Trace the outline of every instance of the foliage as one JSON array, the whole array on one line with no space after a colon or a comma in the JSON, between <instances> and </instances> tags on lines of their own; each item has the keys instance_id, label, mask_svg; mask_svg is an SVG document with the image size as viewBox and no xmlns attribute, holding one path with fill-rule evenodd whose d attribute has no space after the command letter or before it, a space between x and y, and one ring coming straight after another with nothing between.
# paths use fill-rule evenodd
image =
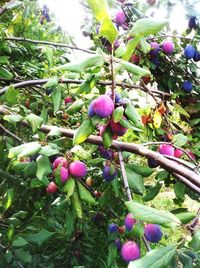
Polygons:
<instances>
[{"instance_id":1,"label":"foliage","mask_svg":"<svg viewBox=\"0 0 200 268\"><path fill-rule=\"evenodd\" d=\"M73 53L77 48L70 39L54 22L54 18L46 6L41 11L36 1L16 1L6 7L6 11L0 15L0 86L0 177L0 267L139 267L200 267L200 236L197 221L199 214L183 204L186 198L199 201L199 182L191 179L193 175L199 176L198 169L199 152L200 111L199 78L198 67L200 58L186 59L184 55L184 48L191 43L198 52L200 26L189 27L180 37L170 31L167 20L158 20L144 16L152 5L138 1L130 1L129 5L122 1L90 0L85 1L91 13L89 21L82 27L83 33L91 38L93 45L90 50L81 50L81 59L74 59ZM128 264L123 260L115 242L118 237L123 245L127 240L133 240L140 246L141 258ZM149 243L153 251L148 253L144 241L144 227L146 223L161 224L164 236L158 244ZM107 117L101 116L105 111L105 107L90 106L92 101L105 94L111 97L114 102L115 110ZM87 176L65 176L64 184L62 179L70 163L77 160L87 165ZM157 195L166 189L174 193L174 209L167 207L164 212L161 202L153 203ZM181 156L155 154L159 149L159 142L167 143L178 151ZM131 231L125 230L124 220L128 212L132 213L137 222ZM162 43L167 40L174 43L174 51L168 54L162 50ZM127 14L122 24L116 22L115 14L122 11ZM193 85L191 92L185 91L182 84L188 79ZM66 163L60 163L53 169L53 163L58 156L65 157ZM118 232L112 232L107 228L110 223L118 224ZM126 144L125 150L120 155L117 150L119 144ZM109 172L102 179L103 169L109 165ZM160 1L157 5L167 8L166 1ZM171 238L169 234L178 232L180 236ZM50 182L54 182L56 187L49 189ZM153 47L152 42L158 42L157 50ZM188 10L190 17L193 10L191 5ZM113 113L113 125L109 124ZM86 172L79 167L78 172ZM173 165L179 170L174 171ZM22 83L29 80L29 84Z\"/></svg>"}]
</instances>

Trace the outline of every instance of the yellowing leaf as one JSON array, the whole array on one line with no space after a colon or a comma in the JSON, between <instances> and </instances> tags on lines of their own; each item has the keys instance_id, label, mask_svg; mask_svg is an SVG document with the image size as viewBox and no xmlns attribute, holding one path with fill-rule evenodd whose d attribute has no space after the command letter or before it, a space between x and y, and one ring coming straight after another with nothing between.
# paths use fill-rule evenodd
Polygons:
<instances>
[{"instance_id":1,"label":"yellowing leaf","mask_svg":"<svg viewBox=\"0 0 200 268\"><path fill-rule=\"evenodd\" d=\"M162 122L162 117L159 111L156 109L156 110L153 117L153 124L156 129L160 127Z\"/></svg>"}]
</instances>

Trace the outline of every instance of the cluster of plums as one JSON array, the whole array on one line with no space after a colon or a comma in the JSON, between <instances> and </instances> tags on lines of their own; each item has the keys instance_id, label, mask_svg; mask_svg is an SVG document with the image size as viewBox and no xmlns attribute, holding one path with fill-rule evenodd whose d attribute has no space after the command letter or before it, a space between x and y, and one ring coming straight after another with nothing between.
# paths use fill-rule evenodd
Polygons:
<instances>
[{"instance_id":1,"label":"cluster of plums","mask_svg":"<svg viewBox=\"0 0 200 268\"><path fill-rule=\"evenodd\" d=\"M133 261L140 258L140 249L136 242L134 241L129 241L125 242L122 246L121 240L119 238L115 240L115 244L118 250L121 250L121 255L124 261L129 262L129 261ZM109 224L108 227L108 232L112 234L113 233L124 233L126 229L129 233L133 228L137 221L136 220L130 212L125 218L124 222L124 226L120 227L116 226L118 225L114 223ZM161 229L159 225L155 224L145 224L144 231L144 235L148 241L154 243L158 243L161 239L163 234Z\"/></svg>"},{"instance_id":2,"label":"cluster of plums","mask_svg":"<svg viewBox=\"0 0 200 268\"><path fill-rule=\"evenodd\" d=\"M62 157L57 157L54 161L52 165L53 171L53 176L58 169L60 173L60 175L61 183L65 183L70 177L70 175L74 177L75 178L80 179L86 176L87 172L87 168L85 164L83 162L79 161L74 161L69 164L66 158ZM57 186L52 180L52 183L51 181L46 189L46 191L49 193L53 193L57 191Z\"/></svg>"}]
</instances>

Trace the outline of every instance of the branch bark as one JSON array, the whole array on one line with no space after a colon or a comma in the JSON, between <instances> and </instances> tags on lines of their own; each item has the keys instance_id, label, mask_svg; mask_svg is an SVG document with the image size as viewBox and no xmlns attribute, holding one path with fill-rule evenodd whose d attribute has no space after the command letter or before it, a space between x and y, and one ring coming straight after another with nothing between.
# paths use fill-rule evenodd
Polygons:
<instances>
[{"instance_id":1,"label":"branch bark","mask_svg":"<svg viewBox=\"0 0 200 268\"><path fill-rule=\"evenodd\" d=\"M58 47L62 47L69 48L69 49L82 51L90 54L95 54L95 51L93 51L86 49L81 48L74 46L68 45L63 43L59 43L47 41L41 40L33 40L28 38L14 37L9 37L5 38L5 40L19 42L26 42L34 44L53 45L52 46Z\"/></svg>"},{"instance_id":2,"label":"branch bark","mask_svg":"<svg viewBox=\"0 0 200 268\"><path fill-rule=\"evenodd\" d=\"M191 183L191 189L199 194L200 194L200 175L196 172L189 169L181 165L179 165L173 161L168 159L157 152L150 150L146 148L141 144L130 143L117 141L113 141L112 145L111 146L113 149L130 152L141 156L146 158L150 158L156 160L162 168L163 168L173 174L174 173L179 175L183 177L188 181ZM86 140L86 142L97 145L101 145L103 144L102 139L101 137L93 135L90 135ZM63 136L73 139L75 132L75 130L68 129L60 127L59 129ZM40 129L41 131L45 133L49 133L55 126L51 126L43 124ZM2 105L0 105L0 114L9 114L10 112L7 108ZM25 121L21 121L21 124L27 127L30 127L28 123ZM192 187L195 186L197 187Z\"/></svg>"},{"instance_id":3,"label":"branch bark","mask_svg":"<svg viewBox=\"0 0 200 268\"><path fill-rule=\"evenodd\" d=\"M50 79L35 79L37 80L32 80L22 81L11 85L15 88L23 88L27 86L43 85L47 83ZM146 93L148 93L145 89L138 85L131 85L127 83L120 82L115 84L117 86L123 87L131 89L138 89L142 90ZM86 81L84 80L63 79L61 78L57 80L59 83L70 84L81 84ZM163 97L170 97L170 94L160 91L156 90L152 91L152 92ZM112 86L112 81L98 81L97 83L98 85L107 86ZM0 96L2 95L8 90L9 86L6 86L1 89L0 90ZM5 80L6 79L2 80L5 81Z\"/></svg>"}]
</instances>

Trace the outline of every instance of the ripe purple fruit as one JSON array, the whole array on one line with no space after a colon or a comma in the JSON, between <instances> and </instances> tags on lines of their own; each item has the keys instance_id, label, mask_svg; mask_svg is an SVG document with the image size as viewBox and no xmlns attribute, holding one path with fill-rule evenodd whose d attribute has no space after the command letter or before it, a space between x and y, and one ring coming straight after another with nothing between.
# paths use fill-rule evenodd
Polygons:
<instances>
[{"instance_id":1,"label":"ripe purple fruit","mask_svg":"<svg viewBox=\"0 0 200 268\"><path fill-rule=\"evenodd\" d=\"M82 178L82 177L86 176L87 172L87 170L86 166L83 162L79 161L76 161L72 162L69 166L69 170L71 175L78 178Z\"/></svg>"},{"instance_id":2,"label":"ripe purple fruit","mask_svg":"<svg viewBox=\"0 0 200 268\"><path fill-rule=\"evenodd\" d=\"M94 110L97 116L101 117L102 118L106 118L108 117L113 113L114 109L114 103L110 97L106 95L101 95L101 96L97 98L94 104Z\"/></svg>"},{"instance_id":3,"label":"ripe purple fruit","mask_svg":"<svg viewBox=\"0 0 200 268\"><path fill-rule=\"evenodd\" d=\"M118 228L116 224L114 223L112 223L108 225L108 232L111 233L116 233L118 230Z\"/></svg>"},{"instance_id":4,"label":"ripe purple fruit","mask_svg":"<svg viewBox=\"0 0 200 268\"><path fill-rule=\"evenodd\" d=\"M174 156L174 147L170 145L166 144L161 144L159 147L159 153L162 154L172 156Z\"/></svg>"},{"instance_id":5,"label":"ripe purple fruit","mask_svg":"<svg viewBox=\"0 0 200 268\"><path fill-rule=\"evenodd\" d=\"M126 133L127 129L128 128L123 127L120 123L120 122L115 123L113 119L111 119L110 124L111 132L112 130L113 134L115 134L119 136L122 136Z\"/></svg>"},{"instance_id":6,"label":"ripe purple fruit","mask_svg":"<svg viewBox=\"0 0 200 268\"><path fill-rule=\"evenodd\" d=\"M123 246L121 250L121 254L124 261L125 260L127 262L135 260L140 258L140 250L138 245L133 241L129 241L127 242L123 245Z\"/></svg>"},{"instance_id":7,"label":"ripe purple fruit","mask_svg":"<svg viewBox=\"0 0 200 268\"><path fill-rule=\"evenodd\" d=\"M159 166L159 164L156 160L152 159L149 158L148 161L148 166L151 168L155 168Z\"/></svg>"},{"instance_id":8,"label":"ripe purple fruit","mask_svg":"<svg viewBox=\"0 0 200 268\"><path fill-rule=\"evenodd\" d=\"M190 17L188 23L188 27L191 29L197 29L197 19L194 15L193 17Z\"/></svg>"},{"instance_id":9,"label":"ripe purple fruit","mask_svg":"<svg viewBox=\"0 0 200 268\"><path fill-rule=\"evenodd\" d=\"M179 149L175 149L174 154L175 157L180 158L181 158L182 154L183 156L183 151L182 151Z\"/></svg>"},{"instance_id":10,"label":"ripe purple fruit","mask_svg":"<svg viewBox=\"0 0 200 268\"><path fill-rule=\"evenodd\" d=\"M167 41L163 43L162 48L163 52L167 54L168 55L172 54L174 50L174 43L170 41Z\"/></svg>"},{"instance_id":11,"label":"ripe purple fruit","mask_svg":"<svg viewBox=\"0 0 200 268\"><path fill-rule=\"evenodd\" d=\"M53 163L53 170L56 169L60 164L61 166L62 167L66 167L68 164L67 160L65 160L67 159L63 157L59 157L55 159Z\"/></svg>"},{"instance_id":12,"label":"ripe purple fruit","mask_svg":"<svg viewBox=\"0 0 200 268\"><path fill-rule=\"evenodd\" d=\"M70 97L66 97L64 100L65 105L69 103L72 103L74 101L72 97L68 96Z\"/></svg>"},{"instance_id":13,"label":"ripe purple fruit","mask_svg":"<svg viewBox=\"0 0 200 268\"><path fill-rule=\"evenodd\" d=\"M125 218L125 226L127 230L127 231L131 231L133 227L133 226L136 222L136 221L131 213L129 213Z\"/></svg>"},{"instance_id":14,"label":"ripe purple fruit","mask_svg":"<svg viewBox=\"0 0 200 268\"><path fill-rule=\"evenodd\" d=\"M145 228L144 233L147 240L151 242L156 243L161 240L163 234L162 233L160 226L156 224L149 224L145 225Z\"/></svg>"},{"instance_id":15,"label":"ripe purple fruit","mask_svg":"<svg viewBox=\"0 0 200 268\"><path fill-rule=\"evenodd\" d=\"M115 243L117 250L120 250L122 246L120 239L119 238L115 240Z\"/></svg>"},{"instance_id":16,"label":"ripe purple fruit","mask_svg":"<svg viewBox=\"0 0 200 268\"><path fill-rule=\"evenodd\" d=\"M119 103L121 99L121 95L117 92L115 90L115 103ZM112 93L111 89L110 91L109 89L106 93L106 96L107 94L110 98L112 94Z\"/></svg>"},{"instance_id":17,"label":"ripe purple fruit","mask_svg":"<svg viewBox=\"0 0 200 268\"><path fill-rule=\"evenodd\" d=\"M152 42L150 43L151 49L151 51L149 53L151 57L156 57L158 54L160 50L160 47L158 43L156 42Z\"/></svg>"},{"instance_id":18,"label":"ripe purple fruit","mask_svg":"<svg viewBox=\"0 0 200 268\"><path fill-rule=\"evenodd\" d=\"M61 167L60 171L60 175L61 181L62 183L66 182L69 178L69 170L67 168L63 167Z\"/></svg>"},{"instance_id":19,"label":"ripe purple fruit","mask_svg":"<svg viewBox=\"0 0 200 268\"><path fill-rule=\"evenodd\" d=\"M118 26L122 26L125 22L126 21L126 17L123 11L118 11L115 18L115 21Z\"/></svg>"},{"instance_id":20,"label":"ripe purple fruit","mask_svg":"<svg viewBox=\"0 0 200 268\"><path fill-rule=\"evenodd\" d=\"M200 53L197 51L195 51L195 56L194 54L193 60L196 62L200 61Z\"/></svg>"},{"instance_id":21,"label":"ripe purple fruit","mask_svg":"<svg viewBox=\"0 0 200 268\"><path fill-rule=\"evenodd\" d=\"M190 93L192 90L193 86L191 82L187 80L185 81L184 81L183 85L183 89L186 93Z\"/></svg>"},{"instance_id":22,"label":"ripe purple fruit","mask_svg":"<svg viewBox=\"0 0 200 268\"><path fill-rule=\"evenodd\" d=\"M47 188L46 187L46 192L49 193L55 193L57 191L57 187L55 183L54 182L50 182Z\"/></svg>"},{"instance_id":23,"label":"ripe purple fruit","mask_svg":"<svg viewBox=\"0 0 200 268\"><path fill-rule=\"evenodd\" d=\"M117 38L114 42L114 50L115 50L120 46L120 42ZM107 45L107 49L109 53L110 52L111 54L112 50L112 46L109 42Z\"/></svg>"},{"instance_id":24,"label":"ripe purple fruit","mask_svg":"<svg viewBox=\"0 0 200 268\"><path fill-rule=\"evenodd\" d=\"M189 45L187 45L184 50L184 54L187 60L188 59L192 59L194 57L196 50L194 47L195 46Z\"/></svg>"},{"instance_id":25,"label":"ripe purple fruit","mask_svg":"<svg viewBox=\"0 0 200 268\"><path fill-rule=\"evenodd\" d=\"M109 149L105 149L104 146L100 145L99 144L98 149L101 155L105 158L109 160L113 159L113 151Z\"/></svg>"},{"instance_id":26,"label":"ripe purple fruit","mask_svg":"<svg viewBox=\"0 0 200 268\"><path fill-rule=\"evenodd\" d=\"M94 105L94 104L96 100L93 100L90 104L88 108L88 113L89 117L91 117L95 116Z\"/></svg>"},{"instance_id":27,"label":"ripe purple fruit","mask_svg":"<svg viewBox=\"0 0 200 268\"><path fill-rule=\"evenodd\" d=\"M117 171L114 167L114 171L110 166L106 166L105 168L104 166L103 174L103 178L107 181L111 181L115 179L117 175Z\"/></svg>"}]
</instances>

